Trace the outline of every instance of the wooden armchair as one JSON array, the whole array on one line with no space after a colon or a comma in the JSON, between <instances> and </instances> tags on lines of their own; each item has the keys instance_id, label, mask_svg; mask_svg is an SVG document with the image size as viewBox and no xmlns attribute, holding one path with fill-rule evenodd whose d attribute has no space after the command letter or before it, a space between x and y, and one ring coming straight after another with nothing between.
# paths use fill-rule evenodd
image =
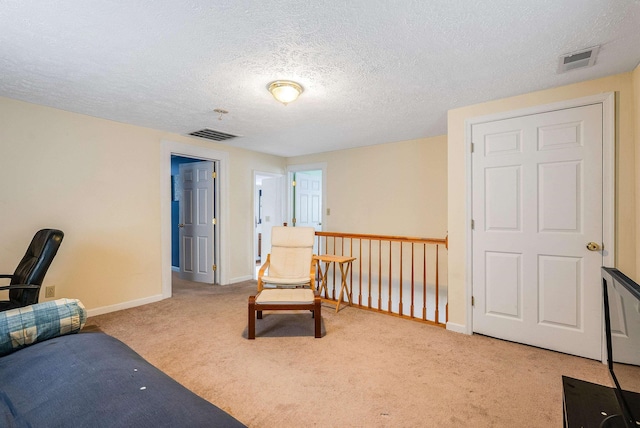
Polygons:
<instances>
[{"instance_id":1,"label":"wooden armchair","mask_svg":"<svg viewBox=\"0 0 640 428\"><path fill-rule=\"evenodd\" d=\"M315 290L315 279L316 263L313 257L313 248L315 237L315 230L310 227L273 227L271 240L272 247L266 261L260 269L258 276L258 291L257 295L249 297L248 314L248 339L255 339L255 318L262 319L262 310L311 310L315 321L315 338L321 338L321 301L319 295Z\"/></svg>"}]
</instances>

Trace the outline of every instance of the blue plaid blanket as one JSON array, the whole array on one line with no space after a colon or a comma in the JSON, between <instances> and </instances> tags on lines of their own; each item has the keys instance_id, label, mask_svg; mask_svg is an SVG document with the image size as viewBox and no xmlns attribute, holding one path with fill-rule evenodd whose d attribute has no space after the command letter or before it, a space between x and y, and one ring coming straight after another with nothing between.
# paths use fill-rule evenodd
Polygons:
<instances>
[{"instance_id":1,"label":"blue plaid blanket","mask_svg":"<svg viewBox=\"0 0 640 428\"><path fill-rule=\"evenodd\" d=\"M59 336L72 333L77 333L84 326L87 317L85 308L78 299L62 299L45 302L21 308L0 312L0 356L8 354L29 345Z\"/></svg>"}]
</instances>

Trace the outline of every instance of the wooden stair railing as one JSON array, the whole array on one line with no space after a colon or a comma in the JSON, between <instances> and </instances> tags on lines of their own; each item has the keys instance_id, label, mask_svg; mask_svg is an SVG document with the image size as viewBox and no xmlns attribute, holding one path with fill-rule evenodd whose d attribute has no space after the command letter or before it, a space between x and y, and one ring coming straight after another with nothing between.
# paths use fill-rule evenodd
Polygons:
<instances>
[{"instance_id":1,"label":"wooden stair railing","mask_svg":"<svg viewBox=\"0 0 640 428\"><path fill-rule=\"evenodd\" d=\"M360 308L384 313L440 326L444 326L448 318L445 285L441 284L441 270L447 269L447 257L448 239L423 238L364 234L329 232L316 232L316 250L318 254L327 254L356 257L349 275L350 292L353 305ZM327 274L327 295L322 297L336 302L336 289L340 287L340 273L332 266ZM440 252L444 253L442 258Z\"/></svg>"}]
</instances>

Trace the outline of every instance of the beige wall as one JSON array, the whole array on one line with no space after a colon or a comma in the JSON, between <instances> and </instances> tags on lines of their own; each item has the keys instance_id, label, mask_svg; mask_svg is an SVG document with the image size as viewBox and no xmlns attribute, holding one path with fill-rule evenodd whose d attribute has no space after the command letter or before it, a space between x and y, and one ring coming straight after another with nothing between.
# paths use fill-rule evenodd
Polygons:
<instances>
[{"instance_id":1,"label":"beige wall","mask_svg":"<svg viewBox=\"0 0 640 428\"><path fill-rule=\"evenodd\" d=\"M446 207L447 203L447 143L446 136L434 137L296 157L287 159L289 165L327 163L326 192L330 216L325 216L323 230L328 231L438 238L444 238L447 233Z\"/></svg>"},{"instance_id":2,"label":"beige wall","mask_svg":"<svg viewBox=\"0 0 640 428\"><path fill-rule=\"evenodd\" d=\"M61 228L65 233L63 244L45 280L45 285L56 285L56 297L79 297L88 309L101 308L161 295L161 240L160 207L161 141L166 140L212 148L229 153L229 208L230 234L228 238L230 265L229 279L250 277L252 273L253 170L284 172L284 158L256 153L206 141L72 113L0 97L0 180L3 184L0 193L0 223L3 229L0 245L0 272L12 273L36 229L47 227Z\"/></svg>"},{"instance_id":3,"label":"beige wall","mask_svg":"<svg viewBox=\"0 0 640 428\"><path fill-rule=\"evenodd\" d=\"M637 185L635 161L636 157L635 150L637 134L634 126L634 95L631 72L603 78L466 107L449 111L448 120L448 185L449 273L448 279L449 319L452 323L462 326L466 325L466 311L469 296L466 295L466 211L465 126L465 120L479 116L524 108L609 92L616 92L616 211L615 220L617 225L616 240L616 266L631 276L637 278L636 256L637 252L636 233L636 201ZM639 100L636 89L635 101Z\"/></svg>"},{"instance_id":4,"label":"beige wall","mask_svg":"<svg viewBox=\"0 0 640 428\"><path fill-rule=\"evenodd\" d=\"M635 151L640 142L640 116L640 67L633 72L449 111L449 135L284 159L164 132L94 118L12 100L0 97L0 178L5 183L0 194L0 219L4 227L0 252L0 272L11 272L34 230L41 227L57 227L66 231L65 241L46 279L46 285L57 285L57 296L80 297L90 310L161 294L160 263L160 140L166 140L212 148L229 153L230 187L230 279L250 277L252 269L253 210L252 199L252 171L283 172L286 165L309 164L323 162L327 164L327 207L332 213L325 217L324 229L331 231L431 237L449 236L449 320L464 326L467 297L465 293L466 258L464 121L469 118L612 91L616 92L617 176L616 211L617 266L637 279L636 254L640 254L640 221L635 214L640 211L640 150Z\"/></svg>"}]
</instances>

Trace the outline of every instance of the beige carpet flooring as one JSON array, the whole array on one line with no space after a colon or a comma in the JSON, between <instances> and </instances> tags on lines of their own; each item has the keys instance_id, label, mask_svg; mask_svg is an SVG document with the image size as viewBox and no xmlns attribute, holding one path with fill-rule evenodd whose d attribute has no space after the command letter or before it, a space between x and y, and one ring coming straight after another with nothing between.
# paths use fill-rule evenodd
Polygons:
<instances>
[{"instance_id":1,"label":"beige carpet flooring","mask_svg":"<svg viewBox=\"0 0 640 428\"><path fill-rule=\"evenodd\" d=\"M348 307L336 314L330 306L323 306L323 339L313 339L313 323L310 313L265 312L264 320L257 320L256 341L246 340L248 295L255 293L255 280L229 286L210 286L174 280L174 296L161 302L90 318L88 322L125 342L149 361L188 388L225 410L249 427L562 427L562 374L610 386L606 366L599 362L476 335L470 336L415 322Z\"/></svg>"}]
</instances>

